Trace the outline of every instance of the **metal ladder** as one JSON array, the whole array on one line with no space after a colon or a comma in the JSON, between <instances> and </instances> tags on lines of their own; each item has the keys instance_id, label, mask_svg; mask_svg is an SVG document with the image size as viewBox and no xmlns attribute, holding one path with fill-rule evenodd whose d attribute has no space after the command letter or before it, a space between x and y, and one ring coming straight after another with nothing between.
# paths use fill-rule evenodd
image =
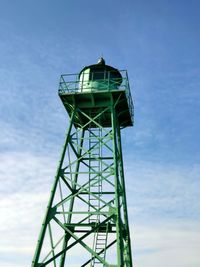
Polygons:
<instances>
[{"instance_id":1,"label":"metal ladder","mask_svg":"<svg viewBox=\"0 0 200 267\"><path fill-rule=\"evenodd\" d=\"M102 182L101 177L102 167L101 160L102 154L101 143L102 133L102 129L98 128L92 128L89 132L89 149L90 153L89 158L89 186L90 192L94 194L99 197L102 195ZM106 247L107 244L108 228L107 226L103 227L94 234L93 249L101 258L105 259ZM89 194L89 209L88 207L89 212L97 212L89 216L89 223L96 225L100 223L100 219L99 209L101 208L101 204L100 200L95 198L93 194ZM92 258L90 263L90 267L99 266L103 266L105 265L96 258L91 255Z\"/></svg>"},{"instance_id":2,"label":"metal ladder","mask_svg":"<svg viewBox=\"0 0 200 267\"><path fill-rule=\"evenodd\" d=\"M94 242L94 250L99 256L105 260L106 254L106 250L108 234L108 224L104 227L105 231L98 231L96 234ZM98 260L100 259L94 258L92 261L91 266L104 266L104 264L103 263Z\"/></svg>"},{"instance_id":3,"label":"metal ladder","mask_svg":"<svg viewBox=\"0 0 200 267\"><path fill-rule=\"evenodd\" d=\"M102 132L103 131L99 128L94 128L89 131L89 149L90 153L89 158L89 188L90 192L94 194L99 197L100 197L102 193L102 189L101 172L101 159L100 161L101 153L101 144L98 138L101 138ZM100 200L95 198L93 194L89 194L89 200L88 211L91 212L97 212L97 213L100 208ZM100 215L99 214L92 214L89 218L89 223L95 223L93 224L99 223L100 219Z\"/></svg>"}]
</instances>

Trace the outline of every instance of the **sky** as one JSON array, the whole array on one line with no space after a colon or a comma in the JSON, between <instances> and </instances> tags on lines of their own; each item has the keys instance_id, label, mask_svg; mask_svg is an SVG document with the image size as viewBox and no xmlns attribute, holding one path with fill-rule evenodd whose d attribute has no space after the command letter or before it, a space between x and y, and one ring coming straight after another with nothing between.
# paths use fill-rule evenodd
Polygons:
<instances>
[{"instance_id":1,"label":"sky","mask_svg":"<svg viewBox=\"0 0 200 267\"><path fill-rule=\"evenodd\" d=\"M37 239L47 203L69 120L68 116L57 94L60 75L64 73L77 73L85 66L96 63L99 57L103 54L107 64L119 69L127 69L135 108L135 126L123 130L122 134L130 229L134 267L199 267L200 263L199 249L200 245L200 176L200 143L199 139L200 123L200 60L200 19L199 15L200 5L199 0L131 0L112 0L92 1L62 0L58 1L48 0L30 0L6 1L0 0L0 181L0 267L26 267L31 265Z\"/></svg>"}]
</instances>

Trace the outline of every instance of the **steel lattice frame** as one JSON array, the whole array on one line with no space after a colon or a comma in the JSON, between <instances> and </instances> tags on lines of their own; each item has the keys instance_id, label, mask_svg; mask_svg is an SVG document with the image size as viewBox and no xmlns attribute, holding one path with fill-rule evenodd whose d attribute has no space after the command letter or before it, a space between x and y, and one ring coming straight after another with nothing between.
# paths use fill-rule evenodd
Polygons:
<instances>
[{"instance_id":1,"label":"steel lattice frame","mask_svg":"<svg viewBox=\"0 0 200 267\"><path fill-rule=\"evenodd\" d=\"M103 108L96 114L91 115L87 113L82 109L75 106L70 106L71 112L70 124L67 133L66 138L51 193L45 217L42 226L33 261L32 262L32 267L52 266L54 267L75 266L110 266L114 267L122 266L131 267L132 263L130 239L127 210L123 165L121 144L120 127L116 110L117 101L111 101L109 106ZM105 127L101 124L102 118L105 114L110 116L111 127ZM77 120L78 116L86 119L84 124L77 125Z\"/></svg>"}]
</instances>

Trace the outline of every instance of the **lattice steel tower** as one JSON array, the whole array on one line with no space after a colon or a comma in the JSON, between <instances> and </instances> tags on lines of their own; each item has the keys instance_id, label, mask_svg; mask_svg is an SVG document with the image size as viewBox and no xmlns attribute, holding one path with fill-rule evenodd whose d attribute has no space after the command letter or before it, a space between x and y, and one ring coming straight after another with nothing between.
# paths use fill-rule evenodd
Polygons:
<instances>
[{"instance_id":1,"label":"lattice steel tower","mask_svg":"<svg viewBox=\"0 0 200 267\"><path fill-rule=\"evenodd\" d=\"M82 267L104 266L115 267L123 266L132 267L132 260L124 177L120 130L133 124L133 105L126 71L120 71L105 64L103 57L96 64L85 67L78 75L61 75L59 87L59 95L70 117L69 127L53 185L45 217L41 229L33 261L31 267L40 267L44 266L61 267L67 266Z\"/></svg>"}]
</instances>

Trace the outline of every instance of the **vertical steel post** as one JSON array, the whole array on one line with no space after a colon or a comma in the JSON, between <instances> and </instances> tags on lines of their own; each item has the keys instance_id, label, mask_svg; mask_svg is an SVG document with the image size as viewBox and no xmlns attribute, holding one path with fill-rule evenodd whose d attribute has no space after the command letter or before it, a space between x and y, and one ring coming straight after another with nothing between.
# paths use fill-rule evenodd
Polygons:
<instances>
[{"instance_id":1,"label":"vertical steel post","mask_svg":"<svg viewBox=\"0 0 200 267\"><path fill-rule=\"evenodd\" d=\"M66 238L67 233L65 233L65 237L63 243L63 250L65 250L65 252L62 254L60 262L60 266L58 267L64 267L66 255L66 248L69 240L69 238ZM73 190L76 190L76 185L78 177L78 173L80 164L80 160L78 160L76 164L76 172L74 182ZM82 151L82 147L84 138L84 134L85 132L86 131L82 130L81 136L80 149L79 147L78 154L80 158ZM70 201L69 210L71 212L73 211L73 208L75 199L73 196ZM71 221L72 214L70 213L68 216L67 221L68 225Z\"/></svg>"},{"instance_id":2,"label":"vertical steel post","mask_svg":"<svg viewBox=\"0 0 200 267\"><path fill-rule=\"evenodd\" d=\"M123 266L123 244L122 237L121 218L121 214L120 205L121 207L120 198L121 192L119 182L120 184L119 175L118 165L119 161L119 155L118 148L117 137L116 135L118 130L117 127L117 118L113 102L111 108L112 128L113 145L114 151L113 150L114 158L114 162L115 182L115 191L116 211L117 218L116 219L117 239L117 248L118 262L119 266Z\"/></svg>"},{"instance_id":3,"label":"vertical steel post","mask_svg":"<svg viewBox=\"0 0 200 267\"><path fill-rule=\"evenodd\" d=\"M46 212L42 225L38 240L35 253L34 256L31 267L38 267L40 266L38 262L39 260L40 255L43 242L47 226L51 218L52 205L56 189L58 182L60 171L62 166L66 151L67 146L69 141L71 129L73 124L73 120L75 112L75 110L74 110L71 117L70 122L66 136L65 142L63 148L61 155L61 157L58 165L56 174L53 186L51 191L50 198L48 203Z\"/></svg>"}]
</instances>

